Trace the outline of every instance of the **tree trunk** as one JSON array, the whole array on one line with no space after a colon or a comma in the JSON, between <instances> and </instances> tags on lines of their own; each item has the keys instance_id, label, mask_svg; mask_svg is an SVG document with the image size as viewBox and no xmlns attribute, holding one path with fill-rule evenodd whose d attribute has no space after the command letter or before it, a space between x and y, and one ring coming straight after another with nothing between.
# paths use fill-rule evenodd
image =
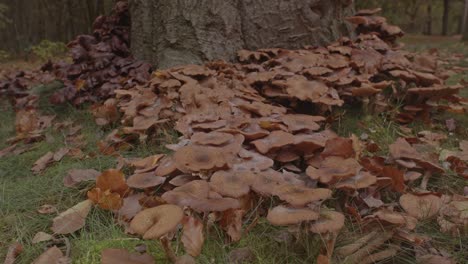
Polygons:
<instances>
[{"instance_id":1,"label":"tree trunk","mask_svg":"<svg viewBox=\"0 0 468 264\"><path fill-rule=\"evenodd\" d=\"M442 27L442 35L448 35L448 24L449 18L450 4L450 0L444 0L443 10Z\"/></svg>"},{"instance_id":2,"label":"tree trunk","mask_svg":"<svg viewBox=\"0 0 468 264\"><path fill-rule=\"evenodd\" d=\"M340 0L232 0L228 1L210 0L130 0L130 6L132 22L132 50L136 57L150 61L160 68L165 68L177 65L192 63L198 64L206 60L222 59L227 60L235 60L236 52L241 49L255 49L272 47L289 48L299 48L305 45L313 45L327 43L351 32L350 27L342 20L347 16L351 15L353 11L352 1Z\"/></svg>"},{"instance_id":3,"label":"tree trunk","mask_svg":"<svg viewBox=\"0 0 468 264\"><path fill-rule=\"evenodd\" d=\"M428 35L432 35L432 1L428 1L427 8L427 17L426 32L424 32Z\"/></svg>"},{"instance_id":4,"label":"tree trunk","mask_svg":"<svg viewBox=\"0 0 468 264\"><path fill-rule=\"evenodd\" d=\"M463 20L462 29L463 35L462 40L464 41L468 41L468 0L465 0L465 4Z\"/></svg>"}]
</instances>

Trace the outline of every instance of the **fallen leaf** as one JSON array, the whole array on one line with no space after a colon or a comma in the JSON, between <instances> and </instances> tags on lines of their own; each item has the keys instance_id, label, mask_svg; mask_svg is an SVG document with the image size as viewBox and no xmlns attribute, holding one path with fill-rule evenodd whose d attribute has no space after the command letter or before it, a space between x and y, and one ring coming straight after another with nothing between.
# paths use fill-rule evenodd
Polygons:
<instances>
[{"instance_id":1,"label":"fallen leaf","mask_svg":"<svg viewBox=\"0 0 468 264\"><path fill-rule=\"evenodd\" d=\"M4 264L14 264L15 261L17 256L23 251L23 247L20 243L16 242L15 242L9 246L7 250L6 255L4 262Z\"/></svg>"},{"instance_id":2,"label":"fallen leaf","mask_svg":"<svg viewBox=\"0 0 468 264\"><path fill-rule=\"evenodd\" d=\"M42 242L51 240L53 237L53 236L47 233L41 231L41 232L36 233L32 240L32 244L36 244Z\"/></svg>"},{"instance_id":3,"label":"fallen leaf","mask_svg":"<svg viewBox=\"0 0 468 264\"><path fill-rule=\"evenodd\" d=\"M382 176L390 178L392 181L392 186L393 190L399 192L399 193L403 193L406 187L405 183L404 182L404 172L394 167L389 166L385 166L384 168L383 166Z\"/></svg>"},{"instance_id":4,"label":"fallen leaf","mask_svg":"<svg viewBox=\"0 0 468 264\"><path fill-rule=\"evenodd\" d=\"M191 216L184 216L181 222L183 226L183 232L181 240L187 253L194 257L200 255L203 246L204 240L203 228L203 224L198 218Z\"/></svg>"},{"instance_id":5,"label":"fallen leaf","mask_svg":"<svg viewBox=\"0 0 468 264\"><path fill-rule=\"evenodd\" d=\"M63 260L64 256L62 252L57 246L53 246L42 253L39 257L34 260L33 264L43 264L62 263L68 263L66 262L58 262L62 260Z\"/></svg>"},{"instance_id":6,"label":"fallen leaf","mask_svg":"<svg viewBox=\"0 0 468 264\"><path fill-rule=\"evenodd\" d=\"M100 174L101 173L93 169L72 169L67 172L67 174L63 180L64 186L69 187L73 187L75 186L79 183L83 181L87 181L96 180L96 179Z\"/></svg>"},{"instance_id":7,"label":"fallen leaf","mask_svg":"<svg viewBox=\"0 0 468 264\"><path fill-rule=\"evenodd\" d=\"M85 224L86 218L90 211L93 203L90 199L83 201L63 212L53 219L52 231L57 234L67 234L72 233L82 228Z\"/></svg>"},{"instance_id":8,"label":"fallen leaf","mask_svg":"<svg viewBox=\"0 0 468 264\"><path fill-rule=\"evenodd\" d=\"M54 154L53 152L49 152L47 153L36 161L33 165L32 169L33 173L37 174L41 172L53 161Z\"/></svg>"},{"instance_id":9,"label":"fallen leaf","mask_svg":"<svg viewBox=\"0 0 468 264\"><path fill-rule=\"evenodd\" d=\"M58 213L58 211L55 206L48 204L44 204L46 205L42 205L38 210L37 209L38 213L43 214L47 214Z\"/></svg>"},{"instance_id":10,"label":"fallen leaf","mask_svg":"<svg viewBox=\"0 0 468 264\"><path fill-rule=\"evenodd\" d=\"M63 157L69 153L70 149L65 147L63 147L61 148L55 152L53 156L53 160L57 162L61 160Z\"/></svg>"},{"instance_id":11,"label":"fallen leaf","mask_svg":"<svg viewBox=\"0 0 468 264\"><path fill-rule=\"evenodd\" d=\"M96 188L98 188L103 191L107 191L108 190L111 192L120 194L122 196L126 194L129 188L126 183L126 181L124 175L121 171L113 169L110 169L105 171L98 176L96 180Z\"/></svg>"},{"instance_id":12,"label":"fallen leaf","mask_svg":"<svg viewBox=\"0 0 468 264\"><path fill-rule=\"evenodd\" d=\"M102 208L106 210L118 210L122 207L123 203L123 200L120 194L111 192L110 190L107 190L103 192L100 188L94 188L87 192L87 197L94 203L98 205Z\"/></svg>"},{"instance_id":13,"label":"fallen leaf","mask_svg":"<svg viewBox=\"0 0 468 264\"><path fill-rule=\"evenodd\" d=\"M150 255L146 254L131 253L124 249L118 249L108 248L101 251L101 264L154 264L155 262L154 258Z\"/></svg>"},{"instance_id":14,"label":"fallen leaf","mask_svg":"<svg viewBox=\"0 0 468 264\"><path fill-rule=\"evenodd\" d=\"M0 158L8 155L12 153L13 153L13 151L17 148L17 144L13 144L13 145L7 147L1 150L0 151Z\"/></svg>"},{"instance_id":15,"label":"fallen leaf","mask_svg":"<svg viewBox=\"0 0 468 264\"><path fill-rule=\"evenodd\" d=\"M222 211L222 216L220 221L220 225L227 233L230 237L233 242L239 241L241 239L242 233L242 219L245 213L245 210L237 209L230 209L223 212Z\"/></svg>"},{"instance_id":16,"label":"fallen leaf","mask_svg":"<svg viewBox=\"0 0 468 264\"><path fill-rule=\"evenodd\" d=\"M127 221L131 220L135 215L143 209L143 208L140 204L139 200L145 197L146 197L143 193L139 193L127 197L123 199L123 203L117 214L118 214L119 218L123 219Z\"/></svg>"}]
</instances>

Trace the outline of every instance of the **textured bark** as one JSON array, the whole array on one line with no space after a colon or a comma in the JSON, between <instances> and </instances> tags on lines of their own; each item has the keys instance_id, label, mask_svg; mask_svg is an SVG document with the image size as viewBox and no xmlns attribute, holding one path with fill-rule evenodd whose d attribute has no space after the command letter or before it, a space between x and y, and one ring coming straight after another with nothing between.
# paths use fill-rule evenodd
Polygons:
<instances>
[{"instance_id":1,"label":"textured bark","mask_svg":"<svg viewBox=\"0 0 468 264\"><path fill-rule=\"evenodd\" d=\"M298 48L308 45L323 44L335 40L341 36L350 34L350 27L343 21L344 17L351 15L353 11L351 1L341 0L232 0L228 1L210 0L130 0L130 5L132 21L132 50L136 57L150 61L160 68L165 68L177 65L191 63L200 63L206 60L222 59L227 60L234 60L237 50L244 49L253 49L273 47L288 48Z\"/></svg>"}]
</instances>

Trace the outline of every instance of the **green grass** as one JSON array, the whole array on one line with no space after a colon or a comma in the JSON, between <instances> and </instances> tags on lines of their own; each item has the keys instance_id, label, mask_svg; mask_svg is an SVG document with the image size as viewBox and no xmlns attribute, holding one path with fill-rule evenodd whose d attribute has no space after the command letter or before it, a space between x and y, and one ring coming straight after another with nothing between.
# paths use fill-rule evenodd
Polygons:
<instances>
[{"instance_id":1,"label":"green grass","mask_svg":"<svg viewBox=\"0 0 468 264\"><path fill-rule=\"evenodd\" d=\"M71 120L83 126L82 130L86 143L84 153L93 157L80 160L67 157L49 167L41 175L33 175L30 169L36 160L49 151L54 151L64 146L64 134L50 129L47 133L55 140L51 143L43 142L36 143L34 150L19 155L0 158L0 259L4 258L7 246L16 240L24 245L24 251L19 257L16 263L30 263L44 250L44 242L33 246L30 239L39 231L50 232L51 222L55 215L40 215L36 211L40 205L52 204L62 211L85 199L85 192L79 189L63 187L62 179L70 168L93 168L101 171L115 166L116 158L100 155L96 148L96 143L106 135L112 128L103 129L96 126L86 106L78 109L68 105L60 106L52 106L47 101L47 97L59 84L36 87L35 92L42 94L40 106L42 112L56 115L58 121ZM210 228L202 253L197 259L197 263L226 263L230 252L235 248L248 247L253 251L256 259L253 263L313 263L322 244L320 236L303 234L299 240L287 243L275 241L275 236L285 230L270 225L262 218L257 225L237 243L226 243L227 237L219 228ZM125 248L133 252L136 245L144 243L159 264L167 261L159 244L154 241L146 241L127 235L122 228L115 223L111 213L97 208L93 208L83 229L67 236L71 243L71 255L74 263L86 264L91 263L100 263L100 252L106 248ZM377 155L388 153L388 145L403 133L397 124L386 115L371 115L364 113L362 109L348 108L337 111L338 121L331 127L342 136L356 135L360 136L365 133L383 149ZM437 247L446 250L460 261L467 259L467 239L452 236L441 233L433 220L418 224L418 232L434 237L434 242ZM414 133L428 129L448 133L443 123L447 118L454 118L459 127L441 147L454 150L458 145L459 140L468 139L468 120L468 116L443 113L436 115L433 126L417 123L412 125ZM126 157L142 157L167 151L163 145L168 142L176 142L177 134L172 132L159 132L149 144L135 144L134 148L122 154ZM411 37L405 39L410 49L419 50L436 47L442 52L448 53L452 51L468 53L467 47L447 40L431 41ZM429 189L458 192L467 182L449 171L447 174L432 178L429 183ZM6 102L0 102L0 149L6 146L5 139L14 136L14 112L8 107ZM400 253L392 263L414 263L412 259ZM182 243L175 239L173 246L179 256L183 254ZM464 78L468 80L468 73L453 76L448 82L454 83ZM360 227L347 227L352 232L359 232ZM347 237L339 236L338 243L345 241ZM461 61L457 66L467 66L465 61ZM468 96L468 89L464 89L461 94ZM412 251L409 247L404 253Z\"/></svg>"}]
</instances>

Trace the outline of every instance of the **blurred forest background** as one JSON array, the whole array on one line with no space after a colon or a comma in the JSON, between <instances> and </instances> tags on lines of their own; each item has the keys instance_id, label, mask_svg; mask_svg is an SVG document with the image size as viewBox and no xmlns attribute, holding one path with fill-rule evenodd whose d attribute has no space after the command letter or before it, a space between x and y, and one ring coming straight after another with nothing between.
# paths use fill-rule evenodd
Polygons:
<instances>
[{"instance_id":1,"label":"blurred forest background","mask_svg":"<svg viewBox=\"0 0 468 264\"><path fill-rule=\"evenodd\" d=\"M49 57L58 55L66 51L65 44L76 35L90 32L92 28L92 23L97 16L109 12L115 0L0 0L0 61L10 58L20 57L24 59ZM406 32L410 34L439 35L461 35L466 32L465 36L468 40L467 18L468 14L468 0L355 0L356 9L382 7L382 14L392 23L400 26Z\"/></svg>"}]
</instances>

